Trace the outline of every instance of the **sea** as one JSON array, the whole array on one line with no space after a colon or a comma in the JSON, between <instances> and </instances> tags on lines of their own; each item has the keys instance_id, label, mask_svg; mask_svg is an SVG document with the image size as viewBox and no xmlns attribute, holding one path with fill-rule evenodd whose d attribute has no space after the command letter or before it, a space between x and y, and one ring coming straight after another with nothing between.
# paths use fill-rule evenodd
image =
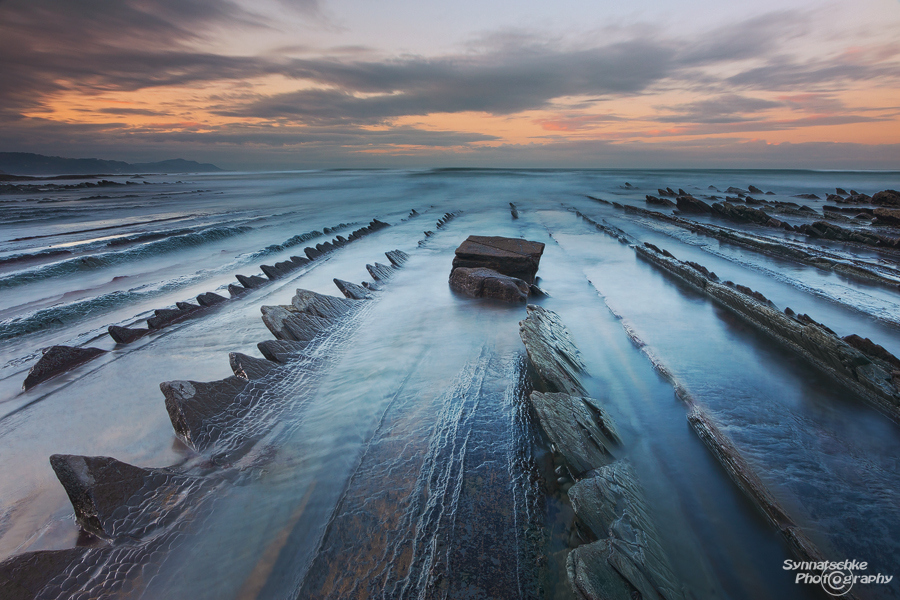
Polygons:
<instances>
[{"instance_id":1,"label":"sea","mask_svg":"<svg viewBox=\"0 0 900 600\"><path fill-rule=\"evenodd\" d=\"M577 532L571 505L554 471L554 457L526 399L532 376L518 332L526 308L459 297L447 285L455 248L471 234L519 237L547 244L537 276L547 295L532 301L556 312L569 329L586 365L585 386L614 418L674 571L690 598L784 599L820 597L818 586L799 583L783 563L793 557L783 538L735 484L689 427L686 408L648 357L662 363L720 425L795 523L830 557L868 562L866 574L900 575L900 431L898 425L723 308L637 258L632 248L580 218L578 212L764 294L777 307L808 315L843 336L858 333L900 356L900 294L897 286L872 283L724 242L616 207L630 205L671 213L673 209L645 203L662 188L682 189L700 198L755 186L769 199L809 207L822 219L827 196L839 188L867 194L900 187L900 173L796 170L666 170L400 169L129 175L43 180L0 195L0 562L20 553L106 544L81 530L48 459L53 454L107 456L146 468L172 467L203 478L212 458L199 456L175 435L159 384L170 381L212 381L230 377L229 352L261 357L256 343L273 338L261 319L261 306L288 305L297 288L339 296L334 280L373 281L365 265L388 264L385 252L399 249L411 257L348 330L330 339L322 359L272 391L274 404L222 434L255 441L248 455L228 465L237 474L217 485L164 551L130 558L138 565L152 565L123 598L575 598L565 570L569 550L590 540ZM816 239L790 231L690 215L699 222L728 226L768 240L807 246L861 264L897 268L895 252ZM263 286L232 298L227 286L314 246L368 224L374 218L390 225ZM143 328L156 309L170 308L211 291L230 300L128 344L116 344L106 331L110 325ZM56 345L101 348L104 355L26 391L22 383L44 349ZM900 598L898 579L854 588L861 598ZM794 225L812 220L792 213L777 218ZM869 226L849 213L843 227Z\"/></svg>"}]
</instances>

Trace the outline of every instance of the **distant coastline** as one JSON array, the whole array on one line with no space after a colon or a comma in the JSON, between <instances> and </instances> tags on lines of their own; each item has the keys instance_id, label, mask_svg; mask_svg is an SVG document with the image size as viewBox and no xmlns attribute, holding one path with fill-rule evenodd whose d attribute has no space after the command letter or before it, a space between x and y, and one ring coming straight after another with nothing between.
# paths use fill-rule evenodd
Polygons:
<instances>
[{"instance_id":1,"label":"distant coastline","mask_svg":"<svg viewBox=\"0 0 900 600\"><path fill-rule=\"evenodd\" d=\"M122 161L108 160L93 158L79 159L18 152L0 152L0 177L8 180L12 176L61 175L109 175L159 173L180 173L219 172L224 170L212 164L186 160L180 158L148 163L129 163Z\"/></svg>"}]
</instances>

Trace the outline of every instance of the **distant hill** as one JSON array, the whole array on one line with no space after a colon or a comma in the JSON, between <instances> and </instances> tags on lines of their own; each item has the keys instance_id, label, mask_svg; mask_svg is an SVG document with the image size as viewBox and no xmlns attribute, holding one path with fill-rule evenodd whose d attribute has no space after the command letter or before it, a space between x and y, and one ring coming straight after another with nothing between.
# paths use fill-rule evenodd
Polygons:
<instances>
[{"instance_id":1,"label":"distant hill","mask_svg":"<svg viewBox=\"0 0 900 600\"><path fill-rule=\"evenodd\" d=\"M214 165L179 159L175 159L156 162L131 164L126 162L91 158L87 159L77 159L47 156L31 153L9 152L0 152L0 173L23 175L53 175L70 174L75 175L100 174L165 173L214 172L223 170Z\"/></svg>"}]
</instances>

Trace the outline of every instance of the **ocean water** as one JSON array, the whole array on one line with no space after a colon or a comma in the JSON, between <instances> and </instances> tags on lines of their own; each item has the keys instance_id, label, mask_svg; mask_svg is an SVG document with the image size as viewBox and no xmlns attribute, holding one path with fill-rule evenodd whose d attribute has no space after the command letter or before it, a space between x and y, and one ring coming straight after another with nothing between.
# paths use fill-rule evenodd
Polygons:
<instances>
[{"instance_id":1,"label":"ocean water","mask_svg":"<svg viewBox=\"0 0 900 600\"><path fill-rule=\"evenodd\" d=\"M823 200L797 198L798 193L825 196L837 187L868 193L900 186L899 173L784 171L602 171L450 169L153 175L111 189L37 188L25 195L0 195L0 561L21 552L99 544L78 529L69 501L48 463L51 453L109 456L143 467L177 466L200 474L205 460L183 445L173 432L158 384L174 380L212 381L230 376L229 351L260 356L255 343L272 338L259 317L262 305L287 304L297 287L339 296L332 280L370 281L365 265L385 261L384 251L402 249L411 257L375 302L332 338L320 359L259 393L266 405L224 436L251 448L231 464L233 479L215 488L162 554L137 558L156 565L129 598L280 598L573 597L566 580L565 557L573 545L571 508L556 482L545 440L523 400L531 382L517 327L526 310L459 298L446 286L454 249L471 234L522 237L547 244L538 276L550 296L537 301L566 322L588 365L585 386L614 416L677 574L694 598L801 598L816 596L815 587L798 585L781 564L791 556L782 539L737 489L688 426L685 407L625 331L631 330L722 426L790 515L830 557L869 561L868 573L893 574L900 562L900 433L898 426L729 313L635 257L634 251L577 217L576 210L762 293L780 307L808 314L843 336L855 332L900 355L900 294L897 287L867 283L724 243L597 202L594 198L645 207L644 196L666 186L702 196L733 186L773 191L766 199L803 203L822 215ZM343 235L375 218L391 225L260 289L127 345L116 345L106 332L108 325L142 326L152 312L211 290L224 295L236 272L247 275L333 237L323 234L301 242L297 236L352 222ZM697 216L691 218L790 243L800 243L878 268L897 269L895 253L807 239L798 234ZM43 349L57 344L100 347L110 353L26 391L21 384ZM857 590L861 597L900 598L897 582ZM462 213L439 230L435 222L449 210ZM803 218L774 215L795 224Z\"/></svg>"}]
</instances>

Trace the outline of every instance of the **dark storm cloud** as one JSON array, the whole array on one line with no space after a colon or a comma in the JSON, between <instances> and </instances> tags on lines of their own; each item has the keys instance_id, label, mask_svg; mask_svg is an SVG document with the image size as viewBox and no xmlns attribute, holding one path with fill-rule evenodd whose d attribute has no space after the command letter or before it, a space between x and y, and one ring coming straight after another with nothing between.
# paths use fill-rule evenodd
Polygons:
<instances>
[{"instance_id":1,"label":"dark storm cloud","mask_svg":"<svg viewBox=\"0 0 900 600\"><path fill-rule=\"evenodd\" d=\"M245 57L198 52L194 43L218 28L233 26L269 27L261 18L229 0L7 0L0 3L0 113L8 122L22 112L41 106L43 100L58 91L76 89L86 94L115 90L133 91L158 86L185 86L208 81L245 80L276 73L305 83L302 90L213 106L217 114L235 117L254 117L311 124L367 124L388 122L400 116L473 111L501 115L547 108L557 99L573 95L602 98L640 93L656 85L702 85L714 92L730 86L796 90L807 84L887 76L890 66L838 57L803 64L776 57L780 43L804 32L804 16L796 13L776 13L718 29L690 40L641 36L584 49L562 49L522 34L468 53L434 58L410 57L366 61L364 51L315 59L289 59L274 53ZM767 62L722 81L702 72L706 66L750 59ZM280 0L306 13L320 10L315 0Z\"/></svg>"},{"instance_id":2,"label":"dark storm cloud","mask_svg":"<svg viewBox=\"0 0 900 600\"><path fill-rule=\"evenodd\" d=\"M310 123L373 123L400 116L475 111L502 115L546 107L553 98L569 95L638 93L668 73L670 53L667 49L631 41L585 51L500 52L484 56L435 59L413 58L383 62L295 61L286 66L285 73L328 88L304 90L268 97L237 108L218 107L214 112L221 115L272 118L284 117Z\"/></svg>"}]
</instances>

